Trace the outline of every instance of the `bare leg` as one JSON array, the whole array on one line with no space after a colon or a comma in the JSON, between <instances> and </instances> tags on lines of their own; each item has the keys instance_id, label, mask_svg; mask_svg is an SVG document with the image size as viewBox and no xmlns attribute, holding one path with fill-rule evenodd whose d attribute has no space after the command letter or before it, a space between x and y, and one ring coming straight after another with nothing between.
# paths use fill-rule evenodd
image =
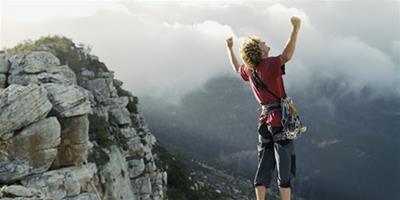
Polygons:
<instances>
[{"instance_id":1,"label":"bare leg","mask_svg":"<svg viewBox=\"0 0 400 200\"><path fill-rule=\"evenodd\" d=\"M255 186L256 196L257 200L265 200L265 196L268 190L265 186L261 185L256 187Z\"/></svg>"},{"instance_id":2,"label":"bare leg","mask_svg":"<svg viewBox=\"0 0 400 200\"><path fill-rule=\"evenodd\" d=\"M281 200L290 200L291 198L291 189L290 187L286 188L284 188L280 187L279 190L280 190Z\"/></svg>"}]
</instances>

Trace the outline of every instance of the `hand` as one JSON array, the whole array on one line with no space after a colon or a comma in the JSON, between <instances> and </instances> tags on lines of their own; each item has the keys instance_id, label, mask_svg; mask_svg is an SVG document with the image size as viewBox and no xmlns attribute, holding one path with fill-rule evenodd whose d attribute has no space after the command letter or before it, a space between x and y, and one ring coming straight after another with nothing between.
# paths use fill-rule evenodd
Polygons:
<instances>
[{"instance_id":1,"label":"hand","mask_svg":"<svg viewBox=\"0 0 400 200\"><path fill-rule=\"evenodd\" d=\"M233 46L233 41L232 37L230 37L226 39L226 43L227 47L231 49Z\"/></svg>"},{"instance_id":2,"label":"hand","mask_svg":"<svg viewBox=\"0 0 400 200\"><path fill-rule=\"evenodd\" d=\"M300 18L296 16L292 16L291 18L291 22L294 29L298 30L300 27L301 22Z\"/></svg>"}]
</instances>

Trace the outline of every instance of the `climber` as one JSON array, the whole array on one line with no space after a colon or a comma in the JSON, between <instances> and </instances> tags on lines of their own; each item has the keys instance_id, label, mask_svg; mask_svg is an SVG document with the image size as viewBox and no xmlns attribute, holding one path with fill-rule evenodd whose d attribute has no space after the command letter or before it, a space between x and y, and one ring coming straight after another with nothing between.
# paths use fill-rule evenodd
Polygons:
<instances>
[{"instance_id":1,"label":"climber","mask_svg":"<svg viewBox=\"0 0 400 200\"><path fill-rule=\"evenodd\" d=\"M270 47L264 41L257 37L248 37L242 44L240 48L240 54L244 64L240 65L233 52L233 41L232 37L226 38L226 44L230 61L234 71L240 75L244 81L249 81L254 95L259 103L262 107L262 112L259 118L258 129L258 142L257 146L258 154L258 168L254 180L254 184L257 200L264 200L270 184L275 166L277 166L278 184L282 200L290 200L295 176L295 159L294 144L292 139L281 139L277 140L275 136L282 134L281 114L280 109L281 98L286 98L286 94L282 77L285 73L285 63L291 60L295 49L297 37L301 22L300 18L294 16L290 19L292 26L292 30L288 41L281 55L275 56L269 56ZM267 84L267 88L263 87Z\"/></svg>"}]
</instances>

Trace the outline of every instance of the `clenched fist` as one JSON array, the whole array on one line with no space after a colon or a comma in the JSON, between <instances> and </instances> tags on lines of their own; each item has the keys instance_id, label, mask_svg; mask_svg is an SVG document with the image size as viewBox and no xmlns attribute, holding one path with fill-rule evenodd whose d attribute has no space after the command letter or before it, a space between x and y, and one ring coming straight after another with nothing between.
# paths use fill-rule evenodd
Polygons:
<instances>
[{"instance_id":1,"label":"clenched fist","mask_svg":"<svg viewBox=\"0 0 400 200\"><path fill-rule=\"evenodd\" d=\"M291 18L291 22L294 29L299 29L300 27L301 22L300 18L296 16L292 16Z\"/></svg>"},{"instance_id":2,"label":"clenched fist","mask_svg":"<svg viewBox=\"0 0 400 200\"><path fill-rule=\"evenodd\" d=\"M233 46L233 41L232 37L230 37L226 39L226 44L228 48L232 48Z\"/></svg>"}]
</instances>

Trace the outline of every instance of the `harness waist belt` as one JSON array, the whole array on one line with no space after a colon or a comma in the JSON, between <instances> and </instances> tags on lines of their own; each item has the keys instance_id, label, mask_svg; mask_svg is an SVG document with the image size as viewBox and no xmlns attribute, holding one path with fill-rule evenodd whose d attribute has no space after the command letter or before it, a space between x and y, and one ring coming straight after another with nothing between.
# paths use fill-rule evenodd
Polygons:
<instances>
[{"instance_id":1,"label":"harness waist belt","mask_svg":"<svg viewBox=\"0 0 400 200\"><path fill-rule=\"evenodd\" d=\"M267 113L274 110L281 110L281 104L279 103L271 103L273 104L261 105L262 112L266 112Z\"/></svg>"}]
</instances>

